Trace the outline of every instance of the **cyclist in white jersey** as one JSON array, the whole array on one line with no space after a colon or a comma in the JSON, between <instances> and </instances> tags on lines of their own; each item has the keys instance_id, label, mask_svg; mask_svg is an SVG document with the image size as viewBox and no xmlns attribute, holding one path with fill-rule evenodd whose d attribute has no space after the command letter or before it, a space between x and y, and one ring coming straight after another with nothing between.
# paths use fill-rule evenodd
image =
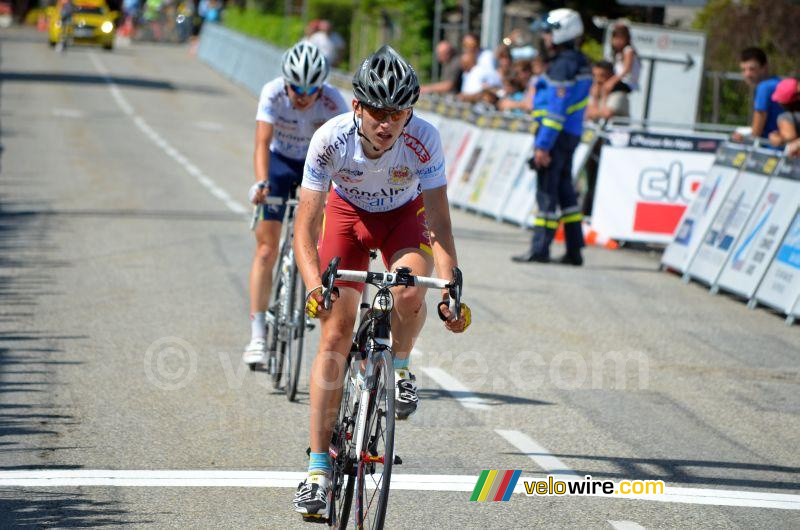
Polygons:
<instances>
[{"instance_id":1,"label":"cyclist in white jersey","mask_svg":"<svg viewBox=\"0 0 800 530\"><path fill-rule=\"evenodd\" d=\"M347 105L338 90L325 82L329 73L327 61L319 49L308 43L300 42L283 55L282 76L266 83L262 89L257 110L254 161L256 181L250 192L250 199L255 204L262 202L266 196L287 197L300 184L306 154L312 134L330 118L347 111ZM266 363L265 320L272 280L272 270L277 257L280 234L285 206L270 206L263 207L261 220L255 230L257 244L250 273L250 303L251 339L243 354L243 361L248 364Z\"/></svg>"},{"instance_id":2,"label":"cyclist in white jersey","mask_svg":"<svg viewBox=\"0 0 800 530\"><path fill-rule=\"evenodd\" d=\"M430 124L413 114L412 108L419 96L419 85L415 72L407 62L389 46L383 47L365 60L353 78L353 112L332 119L315 133L308 151L296 219L294 244L298 265L308 290L306 313L321 320L321 337L318 352L311 371L310 396L310 459L307 479L298 487L293 507L308 520L326 514L331 464L327 454L342 388L325 382L341 380L363 284L337 280L338 298L329 310L322 308L323 292L321 273L333 256L340 256L340 269L367 270L370 249L380 249L387 270L408 266L414 275L431 276L434 266L440 278L450 280L457 260L450 219L443 156L439 132ZM418 401L415 378L409 369L409 355L426 319L425 288L415 287L393 289L395 303L391 321L396 387L396 412L399 420L416 412ZM463 332L471 322L470 308L463 303L459 321L447 310L445 327L454 332ZM325 195L330 183L332 189L325 204Z\"/></svg>"}]
</instances>

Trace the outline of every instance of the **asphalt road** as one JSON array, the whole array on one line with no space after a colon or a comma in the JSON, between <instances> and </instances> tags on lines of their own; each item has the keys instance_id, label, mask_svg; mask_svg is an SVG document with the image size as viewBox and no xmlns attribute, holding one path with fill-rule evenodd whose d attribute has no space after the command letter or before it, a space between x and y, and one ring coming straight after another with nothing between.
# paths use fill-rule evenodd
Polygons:
<instances>
[{"instance_id":1,"label":"asphalt road","mask_svg":"<svg viewBox=\"0 0 800 530\"><path fill-rule=\"evenodd\" d=\"M11 28L0 36L0 526L303 527L290 507L296 473L306 468L308 398L305 378L296 405L272 390L264 374L249 372L238 360L249 335L247 279L253 247L245 205L250 176L256 99L195 60L187 47L143 45L115 50L70 49L61 56L48 49L43 34ZM511 264L508 257L524 248L528 235L518 229L454 210L455 234L475 322L465 336L447 334L432 309L412 364L420 385L421 409L412 420L398 425L397 447L408 488L392 492L387 528L613 527L800 527L800 330L769 310L748 310L743 303L658 271L657 253L587 249L585 268ZM676 493L664 502L640 499L513 496L510 502L467 502L482 469L520 469L525 477L542 477L552 471L604 478L662 480ZM208 472L276 472L286 483L259 487L180 481L170 486L157 485L160 470ZM459 476L467 491L422 490L415 476ZM108 469L118 473L115 485L79 486L64 476ZM51 481L31 487L15 485L10 477L32 476L35 469ZM120 476L141 469L139 486L120 485Z\"/></svg>"}]
</instances>

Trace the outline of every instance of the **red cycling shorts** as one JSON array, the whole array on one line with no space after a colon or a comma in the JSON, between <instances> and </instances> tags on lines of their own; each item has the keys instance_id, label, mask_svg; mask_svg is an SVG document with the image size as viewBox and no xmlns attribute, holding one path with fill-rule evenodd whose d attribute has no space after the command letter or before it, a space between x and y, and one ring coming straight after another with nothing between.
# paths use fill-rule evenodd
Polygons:
<instances>
[{"instance_id":1,"label":"red cycling shorts","mask_svg":"<svg viewBox=\"0 0 800 530\"><path fill-rule=\"evenodd\" d=\"M418 249L432 256L431 245L422 195L397 209L384 212L369 212L355 207L340 196L335 190L329 193L318 249L321 270L325 269L333 257L340 256L339 269L365 271L369 264L369 250L380 249L387 271L394 253L404 249ZM351 287L361 292L364 287L363 283L336 280L336 285Z\"/></svg>"}]
</instances>

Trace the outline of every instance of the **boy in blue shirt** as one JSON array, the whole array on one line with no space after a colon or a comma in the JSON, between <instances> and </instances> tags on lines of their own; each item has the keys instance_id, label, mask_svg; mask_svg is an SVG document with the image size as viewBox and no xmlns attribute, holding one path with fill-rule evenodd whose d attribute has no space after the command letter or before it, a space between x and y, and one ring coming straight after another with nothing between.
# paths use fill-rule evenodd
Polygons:
<instances>
[{"instance_id":1,"label":"boy in blue shirt","mask_svg":"<svg viewBox=\"0 0 800 530\"><path fill-rule=\"evenodd\" d=\"M765 52L761 48L752 47L742 50L740 57L740 69L746 83L755 89L754 102L754 109L751 127L751 137L767 138L770 132L777 130L777 117L783 111L780 105L771 100L771 96L781 79L779 76L769 76L769 68ZM744 136L735 132L731 138L736 141L744 141Z\"/></svg>"}]
</instances>

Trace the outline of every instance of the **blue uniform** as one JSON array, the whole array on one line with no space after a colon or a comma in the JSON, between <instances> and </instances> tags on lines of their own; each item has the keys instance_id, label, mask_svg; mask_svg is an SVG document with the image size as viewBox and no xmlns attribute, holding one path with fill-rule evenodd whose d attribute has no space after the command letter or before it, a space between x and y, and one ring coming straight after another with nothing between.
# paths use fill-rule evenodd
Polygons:
<instances>
[{"instance_id":1,"label":"blue uniform","mask_svg":"<svg viewBox=\"0 0 800 530\"><path fill-rule=\"evenodd\" d=\"M535 137L535 149L549 151L551 161L548 167L537 167L537 195L538 215L535 221L531 252L533 256L542 259L549 259L549 248L560 220L564 225L568 256L578 260L583 242L581 225L582 217L572 182L572 158L583 131L583 119L592 81L589 62L583 54L573 49L564 49L553 59L536 92L538 106L534 104L534 117L540 124ZM560 206L561 216L557 213Z\"/></svg>"}]
</instances>

